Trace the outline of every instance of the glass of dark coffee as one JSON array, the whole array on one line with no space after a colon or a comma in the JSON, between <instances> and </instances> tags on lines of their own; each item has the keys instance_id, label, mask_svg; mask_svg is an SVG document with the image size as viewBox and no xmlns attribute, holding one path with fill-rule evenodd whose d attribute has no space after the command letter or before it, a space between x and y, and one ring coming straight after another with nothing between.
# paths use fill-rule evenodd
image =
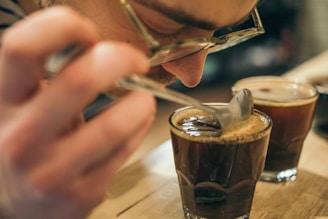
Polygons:
<instances>
[{"instance_id":1,"label":"glass of dark coffee","mask_svg":"<svg viewBox=\"0 0 328 219\"><path fill-rule=\"evenodd\" d=\"M177 110L169 117L171 136L176 170L179 182L181 196L184 214L187 219L241 218L248 218L250 213L256 184L263 170L272 123L270 118L265 114L259 111L255 110L249 119L244 121L228 130L223 130L222 136L213 123L212 116L198 109L191 107L186 107ZM215 107L219 107L223 104L213 103L209 104Z\"/></svg>"},{"instance_id":2,"label":"glass of dark coffee","mask_svg":"<svg viewBox=\"0 0 328 219\"><path fill-rule=\"evenodd\" d=\"M266 160L264 171L259 180L270 182L283 182L296 180L297 172L297 168L304 141L311 127L314 112L318 95L316 88L311 83L299 83L280 76L256 76L238 80L233 86L232 90L234 95L238 90L246 88L250 89L253 95L255 108L264 112L270 116L273 122L273 126L270 139Z\"/></svg>"}]
</instances>

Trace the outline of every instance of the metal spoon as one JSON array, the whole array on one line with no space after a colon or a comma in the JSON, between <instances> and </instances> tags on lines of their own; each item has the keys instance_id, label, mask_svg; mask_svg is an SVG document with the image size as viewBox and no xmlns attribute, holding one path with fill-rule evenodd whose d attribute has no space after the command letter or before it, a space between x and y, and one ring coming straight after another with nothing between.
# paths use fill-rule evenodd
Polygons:
<instances>
[{"instance_id":1,"label":"metal spoon","mask_svg":"<svg viewBox=\"0 0 328 219\"><path fill-rule=\"evenodd\" d=\"M161 86L160 84L144 77L136 75L133 75L118 81L117 85L120 87L131 90L145 90L160 98L168 100L177 103L188 106L193 106L200 109L212 114L220 123L221 129L225 129L229 126L239 121L245 120L249 118L252 113L253 109L253 99L251 91L247 89L242 90L236 94L228 104L217 108L212 107L205 104L196 99L181 93L169 89Z\"/></svg>"},{"instance_id":2,"label":"metal spoon","mask_svg":"<svg viewBox=\"0 0 328 219\"><path fill-rule=\"evenodd\" d=\"M228 105L216 108L205 105L198 100L186 95L166 88L156 82L141 76L134 75L122 79L117 84L117 86L123 88L131 90L145 90L160 98L161 98L184 105L193 106L212 114L219 122L221 131L225 129L229 126L239 121L247 119L252 114L253 108L253 98L251 93L249 90L245 89L236 94L232 99ZM49 80L57 74L67 64L85 51L85 48L77 46L73 44L62 51L52 56L47 60L46 65L47 74L46 76Z\"/></svg>"}]
</instances>

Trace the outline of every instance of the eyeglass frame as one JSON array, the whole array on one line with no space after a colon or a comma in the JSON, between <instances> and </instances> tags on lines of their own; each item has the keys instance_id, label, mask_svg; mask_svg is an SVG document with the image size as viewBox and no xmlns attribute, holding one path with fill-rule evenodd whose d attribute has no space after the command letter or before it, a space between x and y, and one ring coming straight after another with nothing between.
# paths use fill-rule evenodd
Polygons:
<instances>
[{"instance_id":1,"label":"eyeglass frame","mask_svg":"<svg viewBox=\"0 0 328 219\"><path fill-rule=\"evenodd\" d=\"M151 34L148 31L146 27L136 14L132 7L128 2L128 0L120 0L121 5L138 32L141 37L146 44L150 51L148 55L149 60L151 66L159 65L186 57L202 50L208 49L208 54L217 52L228 48L265 33L265 30L258 12L257 8L255 7L250 14L254 25L254 27L252 27L236 31L219 36L205 37L195 38L184 40L178 41L173 43L163 44L153 38ZM178 58L167 61L159 62L152 62L153 58L161 51L165 50L169 52L174 49L183 48L189 45L199 45L202 43L207 45L194 52L184 55Z\"/></svg>"}]
</instances>

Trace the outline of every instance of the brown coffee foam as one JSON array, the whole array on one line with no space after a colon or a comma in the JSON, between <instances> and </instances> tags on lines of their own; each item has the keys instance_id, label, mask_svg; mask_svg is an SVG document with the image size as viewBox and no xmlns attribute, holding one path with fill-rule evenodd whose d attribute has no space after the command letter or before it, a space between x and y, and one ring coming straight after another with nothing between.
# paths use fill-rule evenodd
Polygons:
<instances>
[{"instance_id":1,"label":"brown coffee foam","mask_svg":"<svg viewBox=\"0 0 328 219\"><path fill-rule=\"evenodd\" d=\"M255 111L250 117L250 118L244 121L241 121L234 125L223 131L222 135L218 137L214 136L192 136L184 132L181 127L172 127L171 123L171 131L180 137L195 141L206 142L211 142L215 141L217 143L236 142L240 143L253 141L261 138L264 136L269 134L269 127L272 121L267 117ZM190 108L183 111L180 111L174 114L171 118L173 124L177 124L180 121L184 119L196 116L208 116L208 114L200 109Z\"/></svg>"},{"instance_id":2,"label":"brown coffee foam","mask_svg":"<svg viewBox=\"0 0 328 219\"><path fill-rule=\"evenodd\" d=\"M253 93L254 103L261 105L272 106L279 106L283 107L303 105L311 103L317 99L317 89L310 84L304 83L299 83L280 78L281 77L254 77L254 80L251 78L242 79L234 85L235 92L247 88Z\"/></svg>"},{"instance_id":3,"label":"brown coffee foam","mask_svg":"<svg viewBox=\"0 0 328 219\"><path fill-rule=\"evenodd\" d=\"M310 103L316 100L317 96L315 91L314 91L310 93L303 89L300 90L296 89L281 87L271 87L269 92L264 92L260 89L261 88L257 89L250 88L254 98L254 103L263 105L276 106L281 106L283 107L288 106L292 106L305 105Z\"/></svg>"}]
</instances>

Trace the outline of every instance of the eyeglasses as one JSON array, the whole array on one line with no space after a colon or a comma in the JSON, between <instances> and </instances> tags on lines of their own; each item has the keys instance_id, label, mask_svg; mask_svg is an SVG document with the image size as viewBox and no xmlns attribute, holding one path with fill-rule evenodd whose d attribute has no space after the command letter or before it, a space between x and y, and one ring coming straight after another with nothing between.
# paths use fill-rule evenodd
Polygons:
<instances>
[{"instance_id":1,"label":"eyeglasses","mask_svg":"<svg viewBox=\"0 0 328 219\"><path fill-rule=\"evenodd\" d=\"M133 23L137 30L140 35L149 48L150 50L148 55L151 66L154 66L169 62L174 61L179 59L193 54L205 49L208 49L208 52L211 53L217 52L233 46L250 39L261 34L265 32L260 18L258 12L256 8L252 11L251 15L252 21L254 26L249 28L244 29L232 32L219 36L215 36L215 34L211 37L195 38L176 42L168 44L162 44L154 39L148 32L146 27L138 17L130 4L125 0L120 0L121 3L128 16Z\"/></svg>"}]
</instances>

